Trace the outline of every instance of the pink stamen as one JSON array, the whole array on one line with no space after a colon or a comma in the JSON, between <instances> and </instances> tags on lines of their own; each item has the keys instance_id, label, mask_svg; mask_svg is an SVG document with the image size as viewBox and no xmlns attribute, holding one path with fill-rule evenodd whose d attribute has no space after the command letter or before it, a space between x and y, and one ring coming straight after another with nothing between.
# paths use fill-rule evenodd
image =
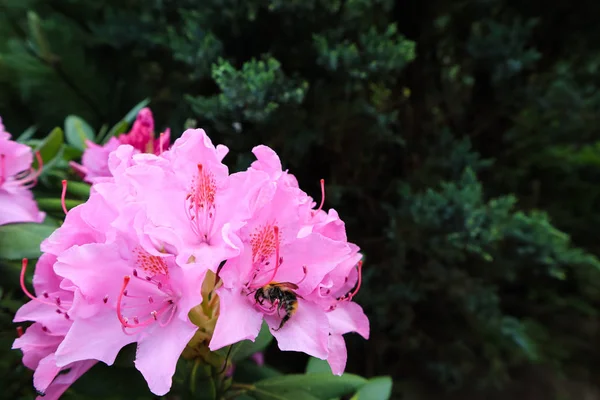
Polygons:
<instances>
[{"instance_id":1,"label":"pink stamen","mask_svg":"<svg viewBox=\"0 0 600 400\"><path fill-rule=\"evenodd\" d=\"M159 154L162 154L164 150L163 148L164 144L164 137L166 136L165 132L161 132L159 136Z\"/></svg>"},{"instance_id":2,"label":"pink stamen","mask_svg":"<svg viewBox=\"0 0 600 400\"><path fill-rule=\"evenodd\" d=\"M62 180L62 185L61 202L61 206L66 216L68 212L66 205L66 201L65 200L66 196L67 184L67 180Z\"/></svg>"},{"instance_id":3,"label":"pink stamen","mask_svg":"<svg viewBox=\"0 0 600 400\"><path fill-rule=\"evenodd\" d=\"M357 265L358 271L358 279L356 288L350 293L346 295L346 296L342 299L351 301L353 297L357 294L361 286L362 278L362 267L363 263L362 261L363 260L359 261Z\"/></svg>"},{"instance_id":4,"label":"pink stamen","mask_svg":"<svg viewBox=\"0 0 600 400\"><path fill-rule=\"evenodd\" d=\"M302 266L304 275L302 279L296 283L297 287L299 285L306 279L307 275L307 268L306 266Z\"/></svg>"},{"instance_id":5,"label":"pink stamen","mask_svg":"<svg viewBox=\"0 0 600 400\"><path fill-rule=\"evenodd\" d=\"M20 284L21 288L27 297L28 297L32 300L37 301L43 304L49 305L55 307L56 305L57 304L51 302L42 300L30 293L25 284L25 276L28 262L28 258L23 258L22 263L22 267L20 275Z\"/></svg>"},{"instance_id":6,"label":"pink stamen","mask_svg":"<svg viewBox=\"0 0 600 400\"><path fill-rule=\"evenodd\" d=\"M123 284L121 290L117 299L117 314L118 318L122 325L124 327L128 326L128 322L123 316L121 312L121 307L124 294L125 296L126 289L131 279L129 275L125 276L123 280Z\"/></svg>"},{"instance_id":7,"label":"pink stamen","mask_svg":"<svg viewBox=\"0 0 600 400\"><path fill-rule=\"evenodd\" d=\"M325 192L324 179L321 179L320 181L321 193L322 195L321 202L317 210L314 212L315 214L322 210L323 204L324 206L325 196Z\"/></svg>"},{"instance_id":8,"label":"pink stamen","mask_svg":"<svg viewBox=\"0 0 600 400\"><path fill-rule=\"evenodd\" d=\"M274 226L273 229L275 236L275 247L276 265L274 269L273 273L271 277L266 283L268 283L272 281L275 277L280 265L280 261L279 252L280 248L279 243L279 230L278 226Z\"/></svg>"}]
</instances>

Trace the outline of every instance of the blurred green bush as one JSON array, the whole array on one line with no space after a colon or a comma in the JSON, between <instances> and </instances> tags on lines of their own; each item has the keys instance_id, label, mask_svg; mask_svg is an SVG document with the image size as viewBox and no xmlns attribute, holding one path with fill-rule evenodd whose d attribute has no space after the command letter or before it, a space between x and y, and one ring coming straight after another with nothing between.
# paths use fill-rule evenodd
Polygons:
<instances>
[{"instance_id":1,"label":"blurred green bush","mask_svg":"<svg viewBox=\"0 0 600 400\"><path fill-rule=\"evenodd\" d=\"M146 96L159 122L177 134L186 126L200 126L233 151L227 161L236 169L250 162L241 155L260 142L275 148L306 189L318 198L318 178L326 178L327 206L336 208L346 221L350 238L366 252L365 285L358 298L372 320L372 340L350 344L349 371L369 375L392 374L396 379L434 382L451 389L466 385L498 385L514 376L513 368L526 363L542 363L570 376L585 377L600 360L596 344L598 318L600 266L595 228L600 220L599 68L600 64L596 3L497 0L451 1L331 0L277 1L108 0L101 2L66 0L4 0L0 5L0 115L14 136L34 125L40 138L73 113L97 129L115 122ZM2 280L0 369L11 372L0 377L0 387L20 380L28 384L16 352L5 353L14 335L10 319L20 300L13 281ZM304 359L280 360L285 369L302 370Z\"/></svg>"}]
</instances>

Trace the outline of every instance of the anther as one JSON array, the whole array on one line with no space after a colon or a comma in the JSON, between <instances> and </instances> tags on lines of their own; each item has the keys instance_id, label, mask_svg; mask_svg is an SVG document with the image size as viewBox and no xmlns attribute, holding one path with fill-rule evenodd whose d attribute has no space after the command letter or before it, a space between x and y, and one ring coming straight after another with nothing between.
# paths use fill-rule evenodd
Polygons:
<instances>
[{"instance_id":1,"label":"anther","mask_svg":"<svg viewBox=\"0 0 600 400\"><path fill-rule=\"evenodd\" d=\"M138 277L138 274L136 269L133 270L133 275L134 277Z\"/></svg>"},{"instance_id":2,"label":"anther","mask_svg":"<svg viewBox=\"0 0 600 400\"><path fill-rule=\"evenodd\" d=\"M106 295L103 299L104 304L107 304L108 300L108 295Z\"/></svg>"},{"instance_id":3,"label":"anther","mask_svg":"<svg viewBox=\"0 0 600 400\"><path fill-rule=\"evenodd\" d=\"M155 321L157 320L157 314L158 314L156 310L155 310L151 312L151 314Z\"/></svg>"},{"instance_id":4,"label":"anther","mask_svg":"<svg viewBox=\"0 0 600 400\"><path fill-rule=\"evenodd\" d=\"M155 301L153 299L150 295L148 298L148 302L151 304Z\"/></svg>"},{"instance_id":5,"label":"anther","mask_svg":"<svg viewBox=\"0 0 600 400\"><path fill-rule=\"evenodd\" d=\"M23 333L23 328L20 326L19 325L16 329L17 335L19 338L22 337L24 332Z\"/></svg>"}]
</instances>

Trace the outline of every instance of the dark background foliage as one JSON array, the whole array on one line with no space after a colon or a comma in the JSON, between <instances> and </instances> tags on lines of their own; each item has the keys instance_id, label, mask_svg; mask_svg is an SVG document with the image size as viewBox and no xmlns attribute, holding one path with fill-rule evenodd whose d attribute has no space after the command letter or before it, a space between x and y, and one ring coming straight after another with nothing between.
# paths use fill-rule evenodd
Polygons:
<instances>
[{"instance_id":1,"label":"dark background foliage","mask_svg":"<svg viewBox=\"0 0 600 400\"><path fill-rule=\"evenodd\" d=\"M598 133L600 47L597 3L590 1L443 0L394 2L390 0L203 0L108 0L100 2L68 0L0 0L0 115L14 136L34 124L40 138L71 114L79 115L96 128L116 122L137 103L148 96L159 127L169 127L177 134L187 126L204 127L215 142L227 144L232 151L226 160L234 170L249 165L251 147L263 143L275 148L306 191L318 198L320 177L327 181L326 207L335 207L346 222L350 239L360 245L365 254L365 285L357 299L370 315L372 338L368 342L350 336L349 371L367 375L393 374L399 394L405 382L419 382L449 390L467 387L494 387L519 378L523 365L540 365L572 379L594 380L598 363L599 245L595 234L600 218L600 137ZM270 352L266 360L290 372L302 369L306 360L297 354ZM8 347L14 335L6 302L2 322L2 342ZM0 367L19 360L17 352L0 360Z\"/></svg>"}]
</instances>

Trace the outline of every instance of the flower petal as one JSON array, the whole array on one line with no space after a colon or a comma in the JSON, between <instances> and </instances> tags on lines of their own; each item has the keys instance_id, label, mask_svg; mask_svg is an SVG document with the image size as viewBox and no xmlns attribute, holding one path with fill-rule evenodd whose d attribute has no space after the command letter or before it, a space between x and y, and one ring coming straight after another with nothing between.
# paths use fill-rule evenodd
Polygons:
<instances>
[{"instance_id":1,"label":"flower petal","mask_svg":"<svg viewBox=\"0 0 600 400\"><path fill-rule=\"evenodd\" d=\"M347 359L347 351L344 339L342 335L333 334L329 336L328 346L329 350L329 355L327 360L329 364L334 375L342 375L344 371L346 365Z\"/></svg>"},{"instance_id":2,"label":"flower petal","mask_svg":"<svg viewBox=\"0 0 600 400\"><path fill-rule=\"evenodd\" d=\"M361 307L361 306L353 302L340 302L334 310L327 313L328 318L332 333L338 334L342 334L350 332L358 332L364 339L369 339L369 321Z\"/></svg>"},{"instance_id":3,"label":"flower petal","mask_svg":"<svg viewBox=\"0 0 600 400\"><path fill-rule=\"evenodd\" d=\"M172 378L175 371L177 362L184 348L191 339L198 328L189 322L182 321L178 319L173 319L167 326L154 329L149 335L145 337L138 343L137 352L135 363L136 368L141 372L146 380L151 391L155 394L161 396L165 394L170 390L172 383Z\"/></svg>"},{"instance_id":4,"label":"flower petal","mask_svg":"<svg viewBox=\"0 0 600 400\"><path fill-rule=\"evenodd\" d=\"M109 365L113 364L119 351L126 345L134 342L138 339L136 335L128 335L123 332L121 324L118 319L115 311L110 308L105 311L98 314L92 318L75 320L71 328L58 348L56 352L56 357L57 365L62 367L73 362L93 359L101 361Z\"/></svg>"},{"instance_id":5,"label":"flower petal","mask_svg":"<svg viewBox=\"0 0 600 400\"><path fill-rule=\"evenodd\" d=\"M250 340L254 341L260 330L262 322L262 313L255 309L246 297L238 291L222 287L216 290L219 297L220 307L220 312L212 339L209 345L210 350L214 351L231 344L236 343L242 340Z\"/></svg>"},{"instance_id":6,"label":"flower petal","mask_svg":"<svg viewBox=\"0 0 600 400\"><path fill-rule=\"evenodd\" d=\"M271 329L273 336L277 339L278 345L281 350L297 351L302 352L321 359L326 359L328 355L328 344L329 328L327 318L324 311L314 304L306 301L302 299L298 299L298 303L297 310L286 324L279 331L273 331L279 327L281 320L277 315L264 316Z\"/></svg>"}]
</instances>

